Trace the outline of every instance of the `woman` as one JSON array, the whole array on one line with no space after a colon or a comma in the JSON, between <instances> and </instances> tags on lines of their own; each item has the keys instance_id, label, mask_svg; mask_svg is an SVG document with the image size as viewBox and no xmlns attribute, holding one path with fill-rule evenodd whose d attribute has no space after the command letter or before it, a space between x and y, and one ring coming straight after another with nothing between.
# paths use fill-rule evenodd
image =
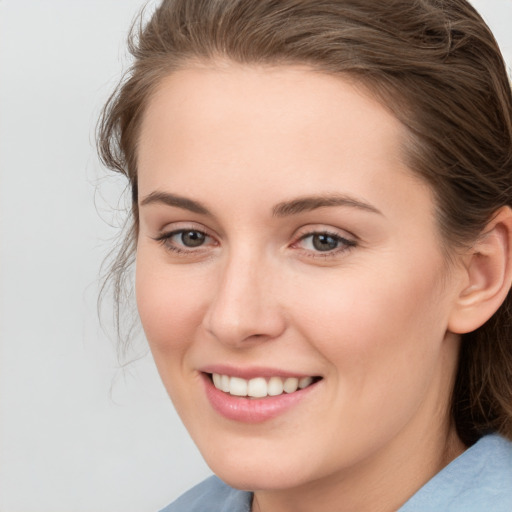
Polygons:
<instances>
[{"instance_id":1,"label":"woman","mask_svg":"<svg viewBox=\"0 0 512 512\"><path fill-rule=\"evenodd\" d=\"M216 475L183 496L165 511L399 511L510 510L512 505L512 353L509 291L512 280L512 96L503 61L489 29L466 0L374 0L165 0L131 43L135 64L106 107L100 129L100 152L107 166L128 176L133 195L133 226L118 259L121 263L136 251L136 289L139 314L162 380L187 429Z\"/></svg>"}]
</instances>

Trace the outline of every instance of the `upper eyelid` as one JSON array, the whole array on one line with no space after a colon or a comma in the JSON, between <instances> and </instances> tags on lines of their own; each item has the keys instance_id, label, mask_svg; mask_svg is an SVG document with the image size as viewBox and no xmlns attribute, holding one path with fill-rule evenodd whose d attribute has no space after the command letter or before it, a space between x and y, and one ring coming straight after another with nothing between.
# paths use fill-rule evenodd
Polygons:
<instances>
[{"instance_id":1,"label":"upper eyelid","mask_svg":"<svg viewBox=\"0 0 512 512\"><path fill-rule=\"evenodd\" d=\"M359 243L359 238L348 230L332 226L311 224L299 227L291 237L290 246L292 246L305 238L315 235L324 234L335 237L350 243ZM219 243L219 236L214 232L202 224L191 221L178 221L173 223L169 223L161 229L158 232L153 238L157 240L167 239L177 234L187 231L196 231L202 233L207 237Z\"/></svg>"},{"instance_id":2,"label":"upper eyelid","mask_svg":"<svg viewBox=\"0 0 512 512\"><path fill-rule=\"evenodd\" d=\"M192 221L176 221L178 222L167 223L161 228L157 230L157 237L163 237L180 232L187 231L197 231L202 233L212 238L216 238L216 235L212 232L213 231L202 224Z\"/></svg>"},{"instance_id":3,"label":"upper eyelid","mask_svg":"<svg viewBox=\"0 0 512 512\"><path fill-rule=\"evenodd\" d=\"M354 234L346 229L338 228L332 226L310 225L306 225L296 230L295 238L298 240L305 237L316 234L326 234L346 240L357 241L359 240L359 237Z\"/></svg>"},{"instance_id":4,"label":"upper eyelid","mask_svg":"<svg viewBox=\"0 0 512 512\"><path fill-rule=\"evenodd\" d=\"M300 235L298 239L302 239L309 236L320 235L326 235L341 239L349 240L350 239L355 238L355 237L349 234L347 235L341 234L337 232L328 230L312 230L314 231L309 231Z\"/></svg>"},{"instance_id":5,"label":"upper eyelid","mask_svg":"<svg viewBox=\"0 0 512 512\"><path fill-rule=\"evenodd\" d=\"M194 231L200 233L213 240L216 238L210 234L205 230L197 228L187 227L183 227L185 228L180 228L168 230L164 230L157 235L156 239L159 240L168 239L178 234L183 233L189 231Z\"/></svg>"},{"instance_id":6,"label":"upper eyelid","mask_svg":"<svg viewBox=\"0 0 512 512\"><path fill-rule=\"evenodd\" d=\"M343 243L347 246L353 246L357 245L357 241L353 237L349 237L345 236L335 233L327 231L314 231L312 232L306 233L300 236L297 240L292 243L292 246L310 237L317 235L326 235L330 237L334 238Z\"/></svg>"}]
</instances>

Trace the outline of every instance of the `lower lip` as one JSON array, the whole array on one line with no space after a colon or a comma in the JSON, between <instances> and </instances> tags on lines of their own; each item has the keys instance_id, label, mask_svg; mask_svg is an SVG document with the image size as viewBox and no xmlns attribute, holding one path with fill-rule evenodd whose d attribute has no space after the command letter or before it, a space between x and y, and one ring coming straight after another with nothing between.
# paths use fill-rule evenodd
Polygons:
<instances>
[{"instance_id":1,"label":"lower lip","mask_svg":"<svg viewBox=\"0 0 512 512\"><path fill-rule=\"evenodd\" d=\"M233 396L215 388L209 376L203 373L203 380L205 385L206 395L215 411L227 419L245 423L258 423L266 421L276 417L298 404L312 392L317 386L317 382L301 390L288 394L284 393L277 396L261 398L250 398Z\"/></svg>"}]
</instances>

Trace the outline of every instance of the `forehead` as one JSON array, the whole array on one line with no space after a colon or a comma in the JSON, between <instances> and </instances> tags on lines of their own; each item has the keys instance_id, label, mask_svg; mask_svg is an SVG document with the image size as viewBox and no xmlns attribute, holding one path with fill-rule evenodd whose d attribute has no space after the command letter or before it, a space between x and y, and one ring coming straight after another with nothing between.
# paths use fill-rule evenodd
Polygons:
<instances>
[{"instance_id":1,"label":"forehead","mask_svg":"<svg viewBox=\"0 0 512 512\"><path fill-rule=\"evenodd\" d=\"M187 129L192 129L197 136L204 135L203 143L212 137L211 128L216 126L244 128L237 136L250 143L252 136L258 136L260 143L271 141L274 135L282 135L285 129L289 140L300 135L310 139L312 130L319 130L329 141L333 139L344 150L343 128L349 128L353 133L374 131L383 143L378 147L394 148L403 128L388 110L369 94L367 89L348 76L342 77L319 72L307 67L289 66L253 66L223 63L216 65L199 65L179 70L162 79L148 103L142 125L142 137L151 126L155 130L176 128L174 135L190 135Z\"/></svg>"},{"instance_id":2,"label":"forehead","mask_svg":"<svg viewBox=\"0 0 512 512\"><path fill-rule=\"evenodd\" d=\"M177 71L162 80L149 102L142 122L138 152L139 186L140 195L144 196L157 188L169 188L202 194L222 186L236 187L237 197L256 195L268 196L270 191L289 192L289 196L322 193L350 191L361 197L371 195L377 200L388 192L383 183L403 180L406 186L415 179L401 157L405 129L395 117L363 88L346 79L297 66L259 67L224 63L213 66L195 66Z\"/></svg>"}]
</instances>

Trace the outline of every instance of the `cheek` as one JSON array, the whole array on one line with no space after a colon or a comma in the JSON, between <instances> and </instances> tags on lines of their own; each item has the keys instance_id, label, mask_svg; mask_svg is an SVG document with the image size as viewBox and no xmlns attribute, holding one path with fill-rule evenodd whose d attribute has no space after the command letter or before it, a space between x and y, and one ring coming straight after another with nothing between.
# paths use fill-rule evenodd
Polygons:
<instances>
[{"instance_id":1,"label":"cheek","mask_svg":"<svg viewBox=\"0 0 512 512\"><path fill-rule=\"evenodd\" d=\"M198 285L198 277L188 276L186 272L172 272L169 266L160 264L145 257L144 251L139 249L136 266L136 295L138 311L145 334L156 361L158 365L158 356L171 352L175 355L186 349L191 342L194 331L200 324L202 316L201 296L204 291L204 287Z\"/></svg>"},{"instance_id":2,"label":"cheek","mask_svg":"<svg viewBox=\"0 0 512 512\"><path fill-rule=\"evenodd\" d=\"M307 298L300 309L304 312L302 324L302 337L309 339L323 359L328 362L331 393L330 402L341 406L331 409L332 423L341 439L349 439L363 450L364 440L372 439L372 443L384 442L414 417L422 403L429 401L432 390L440 391L445 384L441 375L443 338L445 331L445 314L437 284L431 280L418 279L417 274L405 272L401 277L381 277L376 281L377 275L365 280L360 274L352 279L345 276L343 288L331 285L332 293L319 292L316 286L301 295ZM353 432L358 432L360 444L354 442Z\"/></svg>"},{"instance_id":3,"label":"cheek","mask_svg":"<svg viewBox=\"0 0 512 512\"><path fill-rule=\"evenodd\" d=\"M301 329L304 337L312 341L316 349L336 370L337 378L348 381L354 393L363 393L367 390L374 397L376 393L376 385L387 387L402 378L402 386L408 382L416 383L418 371L427 378L436 366L447 324L448 303L443 295L440 280L441 265L418 266L399 262L393 268L379 267L380 271L349 269L337 282L336 277L325 283L301 283L302 294L295 298L296 318L300 318L298 312L302 311Z\"/></svg>"}]
</instances>

